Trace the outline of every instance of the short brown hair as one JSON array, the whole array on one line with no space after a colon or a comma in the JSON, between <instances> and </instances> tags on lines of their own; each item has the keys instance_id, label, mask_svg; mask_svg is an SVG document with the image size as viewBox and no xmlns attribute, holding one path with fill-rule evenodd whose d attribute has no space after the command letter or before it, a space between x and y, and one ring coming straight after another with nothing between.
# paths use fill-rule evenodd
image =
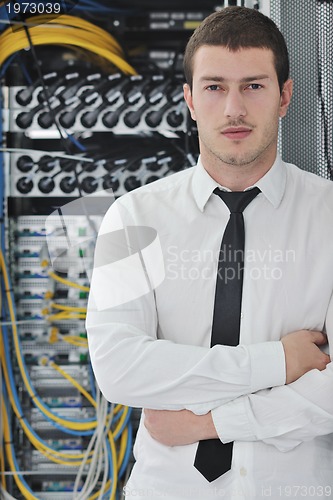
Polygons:
<instances>
[{"instance_id":1,"label":"short brown hair","mask_svg":"<svg viewBox=\"0 0 333 500\"><path fill-rule=\"evenodd\" d=\"M186 47L184 58L184 68L185 78L191 89L193 81L193 57L200 46L205 45L223 46L232 51L236 51L242 48L266 48L272 50L274 57L274 63L281 93L284 84L289 77L289 60L288 51L284 37L272 20L257 10L250 8L233 6L224 8L208 16L196 29L189 40Z\"/></svg>"}]
</instances>

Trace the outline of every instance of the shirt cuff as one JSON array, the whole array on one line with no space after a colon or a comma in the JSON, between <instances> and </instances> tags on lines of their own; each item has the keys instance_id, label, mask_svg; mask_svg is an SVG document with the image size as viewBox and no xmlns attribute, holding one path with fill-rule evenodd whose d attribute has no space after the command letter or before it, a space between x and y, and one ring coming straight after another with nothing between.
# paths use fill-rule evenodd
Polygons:
<instances>
[{"instance_id":1,"label":"shirt cuff","mask_svg":"<svg viewBox=\"0 0 333 500\"><path fill-rule=\"evenodd\" d=\"M256 344L247 346L251 361L251 381L252 393L276 386L284 385L286 380L286 371L284 349L281 341L275 341ZM253 423L249 416L250 415L249 402L247 396L241 396L233 401L212 410L212 414L213 422L220 440L224 443L230 442L235 440L244 441L253 441L257 440L254 430Z\"/></svg>"},{"instance_id":2,"label":"shirt cuff","mask_svg":"<svg viewBox=\"0 0 333 500\"><path fill-rule=\"evenodd\" d=\"M266 342L248 345L247 348L249 353L251 365L251 394L260 390L282 385L286 384L286 369L284 349L281 341L272 341L270 342Z\"/></svg>"},{"instance_id":3,"label":"shirt cuff","mask_svg":"<svg viewBox=\"0 0 333 500\"><path fill-rule=\"evenodd\" d=\"M211 412L214 425L219 438L224 443L232 442L236 440L241 441L253 441L257 440L246 409L246 405L248 400L246 396L243 396L233 401L212 410Z\"/></svg>"}]
</instances>

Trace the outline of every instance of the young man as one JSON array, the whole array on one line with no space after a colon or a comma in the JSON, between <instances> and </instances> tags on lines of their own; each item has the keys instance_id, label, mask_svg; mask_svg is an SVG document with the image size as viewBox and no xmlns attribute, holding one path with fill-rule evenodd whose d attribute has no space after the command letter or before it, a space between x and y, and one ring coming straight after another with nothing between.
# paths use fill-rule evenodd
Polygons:
<instances>
[{"instance_id":1,"label":"young man","mask_svg":"<svg viewBox=\"0 0 333 500\"><path fill-rule=\"evenodd\" d=\"M231 6L209 16L194 33L186 47L184 96L199 133L200 158L196 166L125 195L112 205L103 222L97 244L87 323L92 364L100 387L107 399L144 409L135 445L136 462L126 489L126 498L166 498L174 500L220 498L333 498L333 372L331 360L319 347L326 343L326 337L320 332L326 328L329 336L333 335L333 235L331 231L333 211L333 184L283 162L277 153L278 122L286 115L292 94L287 51L283 37L273 22L255 10ZM223 306L216 300L219 275L231 296L234 276L227 275L237 250L232 246L220 247L232 215L220 192L239 196L256 187L256 195L243 211L245 242L239 338L235 343L212 340L216 311ZM231 443L230 467L208 480L196 463L202 441ZM203 459L204 465L225 460L213 451Z\"/></svg>"}]
</instances>

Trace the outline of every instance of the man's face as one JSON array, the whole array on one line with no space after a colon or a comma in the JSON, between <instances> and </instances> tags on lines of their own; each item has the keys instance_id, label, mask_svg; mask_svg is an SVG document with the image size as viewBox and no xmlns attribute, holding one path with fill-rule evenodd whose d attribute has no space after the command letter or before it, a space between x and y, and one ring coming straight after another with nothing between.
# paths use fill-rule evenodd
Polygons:
<instances>
[{"instance_id":1,"label":"man's face","mask_svg":"<svg viewBox=\"0 0 333 500\"><path fill-rule=\"evenodd\" d=\"M193 119L197 122L202 159L204 164L216 169L221 163L239 167L247 165L266 165L271 166L275 159L277 144L279 117L285 116L290 101L292 90L292 82L287 80L281 96L271 49L249 48L233 52L222 46L212 46L206 45L200 47L194 55L193 66L193 82L192 93L188 85L184 85L184 95Z\"/></svg>"}]
</instances>

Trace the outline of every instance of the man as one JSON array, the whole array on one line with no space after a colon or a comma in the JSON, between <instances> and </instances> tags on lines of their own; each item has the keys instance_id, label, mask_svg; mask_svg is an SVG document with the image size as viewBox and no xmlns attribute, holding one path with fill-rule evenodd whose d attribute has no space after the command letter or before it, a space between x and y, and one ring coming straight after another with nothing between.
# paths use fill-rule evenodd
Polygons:
<instances>
[{"instance_id":1,"label":"man","mask_svg":"<svg viewBox=\"0 0 333 500\"><path fill-rule=\"evenodd\" d=\"M333 211L333 184L283 162L277 153L278 121L286 115L292 94L287 50L282 35L272 21L255 10L231 6L209 16L193 34L186 49L184 97L199 132L200 158L197 166L156 182L121 197L110 209L103 222L96 248L96 262L92 278L87 325L92 362L99 385L108 400L144 408L135 446L136 463L126 488L126 498L168 498L173 500L219 498L333 498L333 371L329 356L320 349L327 341L321 332L326 328L329 338L333 333L333 235L331 230ZM232 287L227 265L229 246L219 249L231 215L227 206L220 198L222 191L242 192L257 187L255 198L244 208L245 245L239 340L232 346L212 341L212 322L221 304L214 304L219 272L228 290ZM201 443L209 439L233 444L231 468L211 481L194 465ZM208 455L203 462L209 464L221 458Z\"/></svg>"}]
</instances>

